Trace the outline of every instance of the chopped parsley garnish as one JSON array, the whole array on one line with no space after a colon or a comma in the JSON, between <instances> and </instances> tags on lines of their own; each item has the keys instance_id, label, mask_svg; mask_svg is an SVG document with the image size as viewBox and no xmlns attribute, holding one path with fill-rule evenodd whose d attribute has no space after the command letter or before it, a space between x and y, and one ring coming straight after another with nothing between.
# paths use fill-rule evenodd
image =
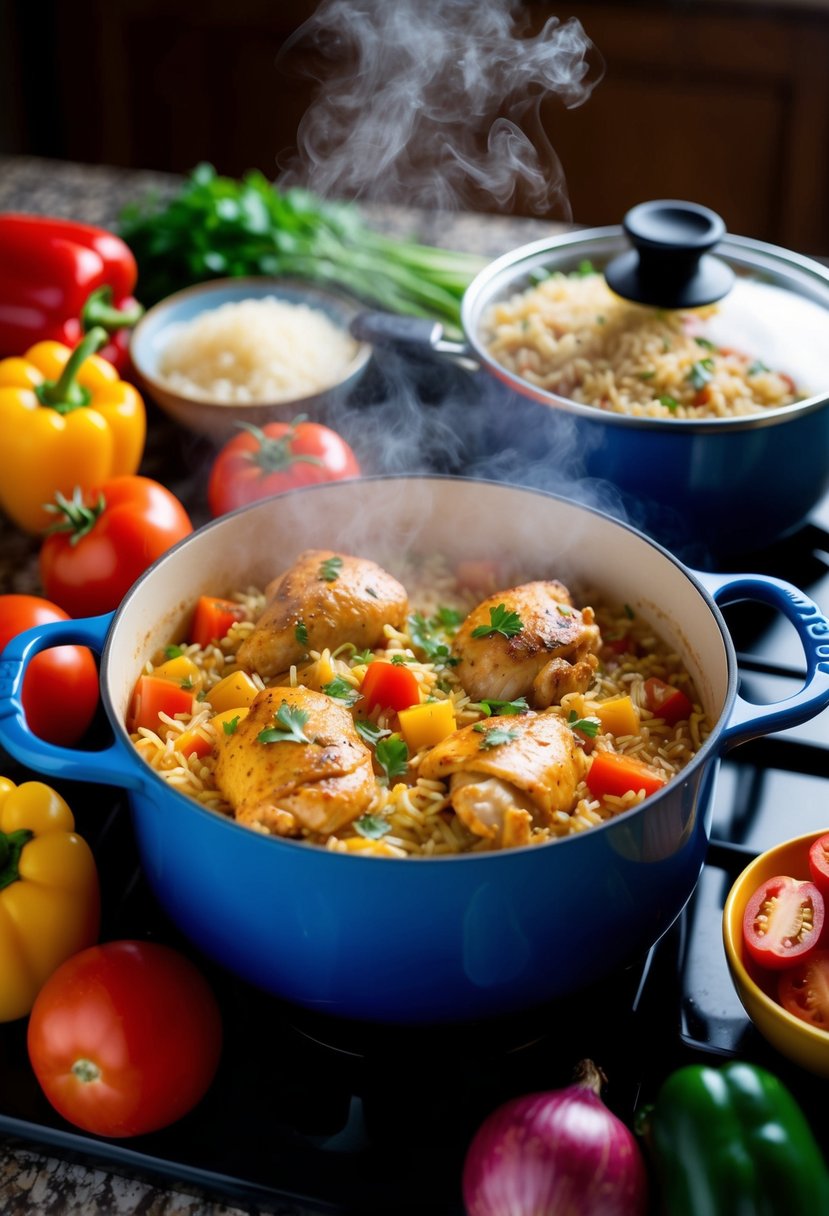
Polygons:
<instances>
[{"instance_id":1,"label":"chopped parsley garnish","mask_svg":"<svg viewBox=\"0 0 829 1216\"><path fill-rule=\"evenodd\" d=\"M449 630L457 628L462 622L463 618L463 614L457 610L446 606L439 606L435 615L430 623L435 627L442 627Z\"/></svg>"},{"instance_id":2,"label":"chopped parsley garnish","mask_svg":"<svg viewBox=\"0 0 829 1216\"><path fill-rule=\"evenodd\" d=\"M755 375L765 373L770 370L762 361L758 359L749 366L747 370L747 375Z\"/></svg>"},{"instance_id":3,"label":"chopped parsley garnish","mask_svg":"<svg viewBox=\"0 0 829 1216\"><path fill-rule=\"evenodd\" d=\"M687 375L687 379L691 382L692 386L698 391L704 388L707 383L712 379L714 366L713 359L709 357L693 363Z\"/></svg>"},{"instance_id":4,"label":"chopped parsley garnish","mask_svg":"<svg viewBox=\"0 0 829 1216\"><path fill-rule=\"evenodd\" d=\"M373 656L373 652L369 649L365 649L359 652L355 649L351 657L352 664L360 665L369 663Z\"/></svg>"},{"instance_id":5,"label":"chopped parsley garnish","mask_svg":"<svg viewBox=\"0 0 829 1216\"><path fill-rule=\"evenodd\" d=\"M521 697L511 701L487 700L478 703L488 716L512 716L529 712L529 707L525 697Z\"/></svg>"},{"instance_id":6,"label":"chopped parsley garnish","mask_svg":"<svg viewBox=\"0 0 829 1216\"><path fill-rule=\"evenodd\" d=\"M238 714L231 719L222 723L224 734L229 736L234 734L237 728L240 719Z\"/></svg>"},{"instance_id":7,"label":"chopped parsley garnish","mask_svg":"<svg viewBox=\"0 0 829 1216\"><path fill-rule=\"evenodd\" d=\"M188 676L186 679L180 682L180 687L184 690L190 690L194 687L192 679Z\"/></svg>"},{"instance_id":8,"label":"chopped parsley garnish","mask_svg":"<svg viewBox=\"0 0 829 1216\"><path fill-rule=\"evenodd\" d=\"M164 654L167 659L172 659L180 657L185 653L181 646L173 644L174 645L169 645L164 648Z\"/></svg>"},{"instance_id":9,"label":"chopped parsley garnish","mask_svg":"<svg viewBox=\"0 0 829 1216\"><path fill-rule=\"evenodd\" d=\"M377 743L375 754L378 763L384 771L386 779L390 782L406 773L408 762L408 748L405 742L400 736L391 735L387 738L382 739Z\"/></svg>"},{"instance_id":10,"label":"chopped parsley garnish","mask_svg":"<svg viewBox=\"0 0 829 1216\"><path fill-rule=\"evenodd\" d=\"M367 839L378 840L391 831L391 824L381 815L366 813L356 820L353 825L356 833Z\"/></svg>"},{"instance_id":11,"label":"chopped parsley garnish","mask_svg":"<svg viewBox=\"0 0 829 1216\"><path fill-rule=\"evenodd\" d=\"M200 690L196 695L197 702L201 702L207 699L207 694L204 690Z\"/></svg>"},{"instance_id":12,"label":"chopped parsley garnish","mask_svg":"<svg viewBox=\"0 0 829 1216\"><path fill-rule=\"evenodd\" d=\"M398 653L391 656L390 661L392 665L399 666L418 661L412 656Z\"/></svg>"},{"instance_id":13,"label":"chopped parsley garnish","mask_svg":"<svg viewBox=\"0 0 829 1216\"><path fill-rule=\"evenodd\" d=\"M408 619L407 625L410 638L414 647L422 651L428 660L446 666L452 666L457 664L458 660L451 656L450 648L446 643L435 636L433 624L428 621L420 614L411 614Z\"/></svg>"},{"instance_id":14,"label":"chopped parsley garnish","mask_svg":"<svg viewBox=\"0 0 829 1216\"><path fill-rule=\"evenodd\" d=\"M320 564L318 575L319 581L333 582L337 580L340 571L343 565L343 559L336 555L327 559Z\"/></svg>"},{"instance_id":15,"label":"chopped parsley garnish","mask_svg":"<svg viewBox=\"0 0 829 1216\"><path fill-rule=\"evenodd\" d=\"M483 637L498 633L508 638L516 635L521 632L523 625L519 615L515 612L507 609L505 604L501 603L496 607L490 609L490 624L486 626L480 626L472 630L471 637Z\"/></svg>"},{"instance_id":16,"label":"chopped parsley garnish","mask_svg":"<svg viewBox=\"0 0 829 1216\"><path fill-rule=\"evenodd\" d=\"M259 742L266 744L288 741L308 744L312 741L306 736L303 729L308 720L309 713L299 708L292 708L287 702L283 701L279 709L274 715L275 722L279 725L263 729L257 737Z\"/></svg>"},{"instance_id":17,"label":"chopped parsley garnish","mask_svg":"<svg viewBox=\"0 0 829 1216\"><path fill-rule=\"evenodd\" d=\"M584 278L596 274L596 269L592 262L587 259L583 259L579 264L575 271L570 272L570 277L577 278Z\"/></svg>"},{"instance_id":18,"label":"chopped parsley garnish","mask_svg":"<svg viewBox=\"0 0 829 1216\"><path fill-rule=\"evenodd\" d=\"M575 711L571 711L568 717L568 724L572 730L576 731L590 738L595 738L601 728L601 723L599 719L594 717L583 718L579 718Z\"/></svg>"},{"instance_id":19,"label":"chopped parsley garnish","mask_svg":"<svg viewBox=\"0 0 829 1216\"><path fill-rule=\"evenodd\" d=\"M664 407L672 411L678 410L679 405L678 401L670 395L661 395L658 399L659 403Z\"/></svg>"},{"instance_id":20,"label":"chopped parsley garnish","mask_svg":"<svg viewBox=\"0 0 829 1216\"><path fill-rule=\"evenodd\" d=\"M322 692L349 707L353 705L362 698L362 694L341 676L337 676L334 680L322 686Z\"/></svg>"},{"instance_id":21,"label":"chopped parsley garnish","mask_svg":"<svg viewBox=\"0 0 829 1216\"><path fill-rule=\"evenodd\" d=\"M376 746L381 739L391 734L390 729L382 729L375 723L369 720L359 720L355 722L356 731L366 743L372 746Z\"/></svg>"},{"instance_id":22,"label":"chopped parsley garnish","mask_svg":"<svg viewBox=\"0 0 829 1216\"><path fill-rule=\"evenodd\" d=\"M518 738L518 732L508 730L498 727L489 727L482 723L478 723L472 728L477 732L481 733L483 736L479 745L480 750L487 750L514 740Z\"/></svg>"},{"instance_id":23,"label":"chopped parsley garnish","mask_svg":"<svg viewBox=\"0 0 829 1216\"><path fill-rule=\"evenodd\" d=\"M308 643L308 633L307 628L304 622L301 620L296 623L294 633L295 639L299 645L305 647Z\"/></svg>"},{"instance_id":24,"label":"chopped parsley garnish","mask_svg":"<svg viewBox=\"0 0 829 1216\"><path fill-rule=\"evenodd\" d=\"M717 349L716 345L708 339L703 337L698 336L694 338L698 345L703 348L712 351L716 351Z\"/></svg>"},{"instance_id":25,"label":"chopped parsley garnish","mask_svg":"<svg viewBox=\"0 0 829 1216\"><path fill-rule=\"evenodd\" d=\"M639 378L644 381L650 380L654 378L656 373L654 369L649 369L639 373Z\"/></svg>"}]
</instances>

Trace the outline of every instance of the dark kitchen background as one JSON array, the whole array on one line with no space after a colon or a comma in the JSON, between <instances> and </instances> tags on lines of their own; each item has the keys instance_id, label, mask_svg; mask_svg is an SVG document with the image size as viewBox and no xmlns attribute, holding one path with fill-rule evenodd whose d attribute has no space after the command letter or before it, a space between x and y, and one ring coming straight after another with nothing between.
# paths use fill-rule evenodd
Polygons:
<instances>
[{"instance_id":1,"label":"dark kitchen background","mask_svg":"<svg viewBox=\"0 0 829 1216\"><path fill-rule=\"evenodd\" d=\"M578 19L594 45L605 74L585 104L569 110L560 98L549 98L540 106L543 129L562 164L574 220L587 225L618 222L629 205L650 197L682 197L708 204L725 217L729 230L816 255L829 254L829 0L650 0L629 0L621 3L518 4L536 31L552 16ZM0 153L27 154L99 164L185 172L204 159L234 177L253 167L274 178L295 149L297 127L318 86L306 73L316 67L313 48L301 45L285 52L286 42L316 10L312 0L55 0L0 0ZM462 202L473 209L530 214L524 199L498 205L488 193L467 193ZM569 219L555 198L546 214L553 219Z\"/></svg>"}]
</instances>

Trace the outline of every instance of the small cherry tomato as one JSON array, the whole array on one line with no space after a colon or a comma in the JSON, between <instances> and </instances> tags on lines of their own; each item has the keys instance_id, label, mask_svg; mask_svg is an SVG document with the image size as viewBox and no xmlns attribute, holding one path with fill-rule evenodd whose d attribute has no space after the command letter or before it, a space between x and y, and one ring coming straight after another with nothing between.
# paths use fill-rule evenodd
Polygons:
<instances>
[{"instance_id":1,"label":"small cherry tomato","mask_svg":"<svg viewBox=\"0 0 829 1216\"><path fill-rule=\"evenodd\" d=\"M829 833L826 833L813 842L809 849L808 862L811 879L825 897L829 899Z\"/></svg>"},{"instance_id":2,"label":"small cherry tomato","mask_svg":"<svg viewBox=\"0 0 829 1216\"><path fill-rule=\"evenodd\" d=\"M219 641L227 634L233 623L244 618L244 609L239 603L212 596L201 596L197 602L189 632L190 641L204 648Z\"/></svg>"},{"instance_id":3,"label":"small cherry tomato","mask_svg":"<svg viewBox=\"0 0 829 1216\"><path fill-rule=\"evenodd\" d=\"M78 489L71 500L56 500L56 529L44 539L40 553L40 574L45 593L73 617L100 615L115 610L131 586L157 558L193 530L191 521L181 502L164 486L148 477L124 475L106 482L96 489L82 492Z\"/></svg>"},{"instance_id":4,"label":"small cherry tomato","mask_svg":"<svg viewBox=\"0 0 829 1216\"><path fill-rule=\"evenodd\" d=\"M260 428L244 423L244 430L226 443L214 460L209 478L207 496L211 514L217 516L268 496L306 485L359 477L361 470L354 452L341 436L323 425L309 422L302 415L290 423L272 422Z\"/></svg>"},{"instance_id":5,"label":"small cherry tomato","mask_svg":"<svg viewBox=\"0 0 829 1216\"><path fill-rule=\"evenodd\" d=\"M368 666L360 688L367 713L377 706L398 711L420 703L420 694L418 682L411 670L403 664L396 664L375 659Z\"/></svg>"},{"instance_id":6,"label":"small cherry tomato","mask_svg":"<svg viewBox=\"0 0 829 1216\"><path fill-rule=\"evenodd\" d=\"M693 711L693 703L683 691L656 677L649 677L644 683L645 704L654 715L663 719L671 727L680 721L688 719Z\"/></svg>"},{"instance_id":7,"label":"small cherry tomato","mask_svg":"<svg viewBox=\"0 0 829 1216\"><path fill-rule=\"evenodd\" d=\"M28 726L40 738L59 746L72 746L82 738L94 717L99 697L98 669L91 651L84 647L67 645L54 647L40 652L30 662L23 682L22 703ZM70 618L57 604L36 596L9 594L0 596L0 653L12 638L31 627Z\"/></svg>"},{"instance_id":8,"label":"small cherry tomato","mask_svg":"<svg viewBox=\"0 0 829 1216\"><path fill-rule=\"evenodd\" d=\"M770 969L780 969L805 960L816 948L822 932L825 918L825 904L822 896L814 883L785 876L775 876L760 884L747 902L743 918L743 939L748 954L757 964Z\"/></svg>"},{"instance_id":9,"label":"small cherry tomato","mask_svg":"<svg viewBox=\"0 0 829 1216\"><path fill-rule=\"evenodd\" d=\"M781 972L778 981L778 1001L787 1011L807 1023L829 1033L829 950L817 950L806 959Z\"/></svg>"},{"instance_id":10,"label":"small cherry tomato","mask_svg":"<svg viewBox=\"0 0 829 1216\"><path fill-rule=\"evenodd\" d=\"M221 1017L215 997L202 974L186 957L164 945L138 941L114 941L75 953L52 974L37 996L30 1017L27 1040L30 1062L47 1100L67 1121L95 1134L110 1137L126 1137L147 1133L171 1124L192 1109L208 1090L220 1060L222 1033Z\"/></svg>"}]
</instances>

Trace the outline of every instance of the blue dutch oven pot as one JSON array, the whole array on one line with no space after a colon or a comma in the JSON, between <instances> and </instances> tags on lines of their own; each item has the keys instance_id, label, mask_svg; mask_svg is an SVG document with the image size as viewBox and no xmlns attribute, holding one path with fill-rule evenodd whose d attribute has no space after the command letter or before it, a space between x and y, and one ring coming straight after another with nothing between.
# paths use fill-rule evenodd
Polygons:
<instances>
[{"instance_id":1,"label":"blue dutch oven pot","mask_svg":"<svg viewBox=\"0 0 829 1216\"><path fill-rule=\"evenodd\" d=\"M470 284L461 303L462 342L447 338L440 323L376 313L363 313L351 326L358 337L376 344L402 346L460 360L496 381L502 390L487 408L486 456L476 466L477 473L541 486L580 501L603 502L608 510L636 523L656 540L706 568L725 568L729 557L760 549L796 530L829 488L829 266L766 243L726 233L722 220L707 208L670 199L634 207L621 226L579 230L522 246L489 263ZM661 308L684 308L716 302L719 316L706 323L719 344L740 349L791 375L805 396L795 404L740 417L703 420L635 417L581 404L535 385L501 366L486 348L485 318L492 306L521 292L549 274L579 272L586 262L602 273L617 294ZM589 499L582 493L587 478Z\"/></svg>"},{"instance_id":2,"label":"blue dutch oven pot","mask_svg":"<svg viewBox=\"0 0 829 1216\"><path fill-rule=\"evenodd\" d=\"M49 777L121 786L128 794L141 865L151 889L170 917L203 952L243 979L299 1006L337 1017L396 1024L432 1024L484 1018L541 1005L604 978L643 955L677 917L697 882L708 844L711 800L721 755L745 740L806 721L829 705L829 624L816 605L788 583L762 576L698 574L635 529L563 498L499 483L440 477L391 477L316 486L272 498L218 519L195 532L166 554L133 586L115 615L43 625L14 638L0 659L0 744L22 764ZM123 723L133 687L143 663L172 639L183 636L197 596L264 584L307 547L328 547L384 560L396 551L459 558L507 555L533 575L598 588L607 601L628 604L681 653L713 725L710 735L684 770L641 806L604 825L544 846L449 858L397 860L346 855L256 833L178 793L138 757ZM27 729L19 698L27 664L43 647L80 643L101 654L99 681L113 738L100 752L60 748L41 741ZM772 606L793 623L805 655L805 683L799 692L773 705L753 705L739 696L737 658L719 606L747 598Z\"/></svg>"}]
</instances>

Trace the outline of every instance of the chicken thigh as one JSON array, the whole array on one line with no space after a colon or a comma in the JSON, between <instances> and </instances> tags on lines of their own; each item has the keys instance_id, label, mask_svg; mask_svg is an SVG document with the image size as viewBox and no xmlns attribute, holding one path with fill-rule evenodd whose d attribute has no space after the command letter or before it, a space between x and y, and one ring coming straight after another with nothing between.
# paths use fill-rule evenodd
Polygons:
<instances>
[{"instance_id":1,"label":"chicken thigh","mask_svg":"<svg viewBox=\"0 0 829 1216\"><path fill-rule=\"evenodd\" d=\"M302 687L271 687L258 694L231 734L222 731L217 740L215 774L217 787L234 808L236 820L285 837L304 833L329 834L363 814L375 793L371 753L357 733L350 713L328 696Z\"/></svg>"},{"instance_id":2,"label":"chicken thigh","mask_svg":"<svg viewBox=\"0 0 829 1216\"><path fill-rule=\"evenodd\" d=\"M424 755L418 774L429 779L450 780L449 798L457 815L474 834L491 840L500 848L529 843L534 828L549 826L556 811L571 811L577 786L586 772L587 761L571 730L557 713L530 713L514 716L494 716L453 733Z\"/></svg>"},{"instance_id":3,"label":"chicken thigh","mask_svg":"<svg viewBox=\"0 0 829 1216\"><path fill-rule=\"evenodd\" d=\"M575 609L566 586L554 580L531 582L490 596L472 611L458 630L452 648L458 663L456 671L462 685L474 700L511 700L527 696L535 708L543 709L559 703L565 694L576 691L583 692L591 685L598 662L597 653L601 644L600 633L591 608ZM494 628L500 622L506 632Z\"/></svg>"},{"instance_id":4,"label":"chicken thigh","mask_svg":"<svg viewBox=\"0 0 829 1216\"><path fill-rule=\"evenodd\" d=\"M348 640L361 649L375 647L383 641L385 623L399 629L405 624L408 608L407 592L399 582L372 561L334 553L328 550L308 550L300 554L293 566L267 585L265 608L254 629L238 649L237 660L242 667L256 671L266 679L286 670L312 650L334 649Z\"/></svg>"}]
</instances>

